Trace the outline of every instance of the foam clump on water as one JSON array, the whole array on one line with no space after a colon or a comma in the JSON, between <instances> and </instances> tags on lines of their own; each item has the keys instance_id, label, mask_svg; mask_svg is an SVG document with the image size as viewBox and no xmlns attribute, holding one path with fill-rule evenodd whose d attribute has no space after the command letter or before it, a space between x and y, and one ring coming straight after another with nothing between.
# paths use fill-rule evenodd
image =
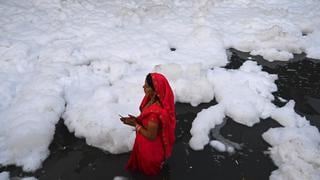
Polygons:
<instances>
[{"instance_id":1,"label":"foam clump on water","mask_svg":"<svg viewBox=\"0 0 320 180\"><path fill-rule=\"evenodd\" d=\"M209 143L209 137L210 129L214 128L217 125L222 123L225 116L229 116L236 122L249 126L259 122L261 118L267 118L275 107L271 102L273 99L272 92L276 91L277 88L274 83L277 77L277 76L266 73L261 70L261 66L258 66L256 62L251 61L247 61L237 70L226 70L222 68L216 68L213 70L209 70L207 74L208 80L213 87L218 105L212 106L199 112L193 122L190 132L192 136L189 142L191 148L198 150L203 149L204 146Z\"/></svg>"},{"instance_id":2,"label":"foam clump on water","mask_svg":"<svg viewBox=\"0 0 320 180\"><path fill-rule=\"evenodd\" d=\"M68 104L65 112L63 116L66 125L70 131L75 133L75 136L85 138L87 143L88 144L116 154L129 151L132 147L135 135L132 127L122 124L118 115L126 116L129 114L138 115L139 98L143 98L142 87L142 80L138 80L136 76L132 76L127 78L120 73L116 76L107 76L111 73L106 68L105 64L97 63L92 63L91 65L72 69L70 71L70 76L65 79L66 84L65 89L65 96ZM141 84L133 83L130 81L137 81ZM121 66L117 66L121 70Z\"/></svg>"},{"instance_id":3,"label":"foam clump on water","mask_svg":"<svg viewBox=\"0 0 320 180\"><path fill-rule=\"evenodd\" d=\"M0 180L9 180L10 179L9 176L10 178L9 174L10 176L9 172L3 171L5 172L1 172L0 175Z\"/></svg>"},{"instance_id":4,"label":"foam clump on water","mask_svg":"<svg viewBox=\"0 0 320 180\"><path fill-rule=\"evenodd\" d=\"M293 111L294 101L289 101L285 106L277 109L274 113L273 118L280 123L284 127L274 128L270 129L262 135L264 140L268 142L272 146L270 149L270 155L274 162L280 169L273 171L270 177L271 180L284 179L291 179L295 180L302 179L320 179L320 151L319 147L320 141L320 135L319 131L315 126L311 126L309 122L303 117L302 117Z\"/></svg>"},{"instance_id":5,"label":"foam clump on water","mask_svg":"<svg viewBox=\"0 0 320 180\"><path fill-rule=\"evenodd\" d=\"M219 105L214 105L216 106L212 106L207 109L205 109L198 113L195 119L192 124L192 128L191 128L190 132L192 136L189 142L190 147L195 150L202 150L210 141L208 134L209 134L211 129L215 127L217 125L222 123L225 116L223 106Z\"/></svg>"},{"instance_id":6,"label":"foam clump on water","mask_svg":"<svg viewBox=\"0 0 320 180\"><path fill-rule=\"evenodd\" d=\"M39 68L32 68L27 76L23 77L24 81L14 84L16 92L11 97L12 101L4 110L0 111L1 118L0 135L0 163L5 165L14 164L22 166L24 171L33 171L40 167L42 163L47 157L49 155L49 151L48 147L53 138L56 124L60 118L63 111L65 102L62 96L62 92L63 88L59 82L63 75L59 68L47 67L41 67Z\"/></svg>"},{"instance_id":7,"label":"foam clump on water","mask_svg":"<svg viewBox=\"0 0 320 180\"><path fill-rule=\"evenodd\" d=\"M172 87L174 91L175 97L175 101L180 102L189 103L193 106L196 106L204 102L209 102L213 99L214 95L213 89L210 85L203 72L201 64L194 64L186 65L182 66L177 64L162 64L164 65L159 65L154 68L154 71L162 73L166 75L169 80Z\"/></svg>"},{"instance_id":8,"label":"foam clump on water","mask_svg":"<svg viewBox=\"0 0 320 180\"><path fill-rule=\"evenodd\" d=\"M224 152L228 149L227 148L224 144L219 141L212 140L211 142L210 140L210 145L214 148L220 152Z\"/></svg>"},{"instance_id":9,"label":"foam clump on water","mask_svg":"<svg viewBox=\"0 0 320 180\"><path fill-rule=\"evenodd\" d=\"M4 172L0 172L0 180L37 180L37 178L33 177L11 177L10 179L10 173L5 171Z\"/></svg>"},{"instance_id":10,"label":"foam clump on water","mask_svg":"<svg viewBox=\"0 0 320 180\"><path fill-rule=\"evenodd\" d=\"M224 106L226 115L230 117L237 122L248 126L252 126L260 121L260 118L265 118L270 116L270 112L274 109L274 105L270 102L274 99L272 92L276 92L277 88L274 82L278 77L275 75L269 74L261 70L261 66L258 66L256 62L251 61L247 61L237 70L226 70L222 68L216 68L213 70L208 71L207 77L209 81L212 85L214 89L216 99L218 103Z\"/></svg>"}]
</instances>

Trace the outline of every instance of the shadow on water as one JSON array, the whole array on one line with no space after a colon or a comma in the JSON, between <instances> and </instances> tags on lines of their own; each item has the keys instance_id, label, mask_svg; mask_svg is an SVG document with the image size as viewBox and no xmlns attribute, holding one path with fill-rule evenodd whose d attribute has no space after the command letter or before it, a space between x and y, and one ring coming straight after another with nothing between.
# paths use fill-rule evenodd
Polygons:
<instances>
[{"instance_id":1,"label":"shadow on water","mask_svg":"<svg viewBox=\"0 0 320 180\"><path fill-rule=\"evenodd\" d=\"M262 139L261 134L270 128L280 126L277 122L271 119L266 119L257 124L252 127L248 127L237 123L228 118L225 119L225 124L219 128L219 132L220 136L233 143L237 143L242 147L233 154L223 153L217 151L209 146L205 146L204 150L200 151L195 151L190 148L188 144L191 137L190 132L193 120L201 110L217 104L213 101L209 103L204 103L194 107L188 104L178 103L176 105L177 122L176 135L177 139L175 145L172 157L168 160L167 164L160 176L152 179L169 179L173 180L188 179L249 180L267 180L273 170L277 169L267 153L269 145ZM54 139L49 148L51 153L49 157L44 161L42 168L33 173L25 173L19 167L11 166L0 167L0 171L10 171L10 176L15 177L34 176L39 179L47 180L96 179L119 179L123 178L132 179L151 179L140 174L130 174L123 169L129 157L129 153L117 155L109 154L101 150L87 145L84 139L77 138L67 130L61 119L56 126L56 131ZM224 68L233 69L238 69L247 58L256 61L263 66L263 70L273 74L278 74L278 79L276 83L278 87L278 91L274 93L275 98L274 103L279 106L284 106L283 99L288 100L292 99L296 101L296 111L310 120L312 125L320 127L320 82L320 61L308 59L303 55L296 55L294 59L287 62L269 62L264 60L259 56L251 56L247 53L231 49L230 63ZM217 137L212 134L211 139Z\"/></svg>"}]
</instances>

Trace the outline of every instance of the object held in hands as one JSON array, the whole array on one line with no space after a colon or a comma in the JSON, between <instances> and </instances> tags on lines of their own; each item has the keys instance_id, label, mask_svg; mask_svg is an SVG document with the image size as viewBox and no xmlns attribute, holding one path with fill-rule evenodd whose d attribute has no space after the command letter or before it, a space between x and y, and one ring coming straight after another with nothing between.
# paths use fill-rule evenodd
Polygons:
<instances>
[{"instance_id":1,"label":"object held in hands","mask_svg":"<svg viewBox=\"0 0 320 180\"><path fill-rule=\"evenodd\" d=\"M120 118L120 120L124 123L126 123L126 120L127 118L119 114L118 114Z\"/></svg>"},{"instance_id":2,"label":"object held in hands","mask_svg":"<svg viewBox=\"0 0 320 180\"><path fill-rule=\"evenodd\" d=\"M121 115L119 114L118 114L121 120L121 118L123 118L125 117Z\"/></svg>"},{"instance_id":3,"label":"object held in hands","mask_svg":"<svg viewBox=\"0 0 320 180\"><path fill-rule=\"evenodd\" d=\"M128 117L125 117L119 114L120 118L120 119L123 123L131 126L135 126L137 124L136 119L136 117L132 115L128 115Z\"/></svg>"}]
</instances>

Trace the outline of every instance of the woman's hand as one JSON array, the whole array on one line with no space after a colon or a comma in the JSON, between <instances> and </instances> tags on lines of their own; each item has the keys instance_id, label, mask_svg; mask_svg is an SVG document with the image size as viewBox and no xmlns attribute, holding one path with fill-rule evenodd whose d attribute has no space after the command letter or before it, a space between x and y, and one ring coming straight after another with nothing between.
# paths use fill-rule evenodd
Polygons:
<instances>
[{"instance_id":1,"label":"woman's hand","mask_svg":"<svg viewBox=\"0 0 320 180\"><path fill-rule=\"evenodd\" d=\"M135 116L129 115L127 116L129 117L120 117L120 120L125 124L130 125L135 127L137 123L136 118Z\"/></svg>"}]
</instances>

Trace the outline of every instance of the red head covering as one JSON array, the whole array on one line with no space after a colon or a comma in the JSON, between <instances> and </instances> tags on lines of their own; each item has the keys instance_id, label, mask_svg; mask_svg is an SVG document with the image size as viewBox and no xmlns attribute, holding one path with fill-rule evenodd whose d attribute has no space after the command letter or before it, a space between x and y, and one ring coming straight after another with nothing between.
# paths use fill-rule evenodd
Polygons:
<instances>
[{"instance_id":1,"label":"red head covering","mask_svg":"<svg viewBox=\"0 0 320 180\"><path fill-rule=\"evenodd\" d=\"M150 73L151 75L153 84L156 94L158 97L163 108L163 109L160 115L161 124L162 130L162 139L164 143L165 155L167 159L171 154L175 139L175 133L176 119L175 115L174 96L173 92L168 81L165 76L159 73ZM140 108L145 106L144 105L149 101L149 97L145 96L140 106Z\"/></svg>"}]
</instances>

